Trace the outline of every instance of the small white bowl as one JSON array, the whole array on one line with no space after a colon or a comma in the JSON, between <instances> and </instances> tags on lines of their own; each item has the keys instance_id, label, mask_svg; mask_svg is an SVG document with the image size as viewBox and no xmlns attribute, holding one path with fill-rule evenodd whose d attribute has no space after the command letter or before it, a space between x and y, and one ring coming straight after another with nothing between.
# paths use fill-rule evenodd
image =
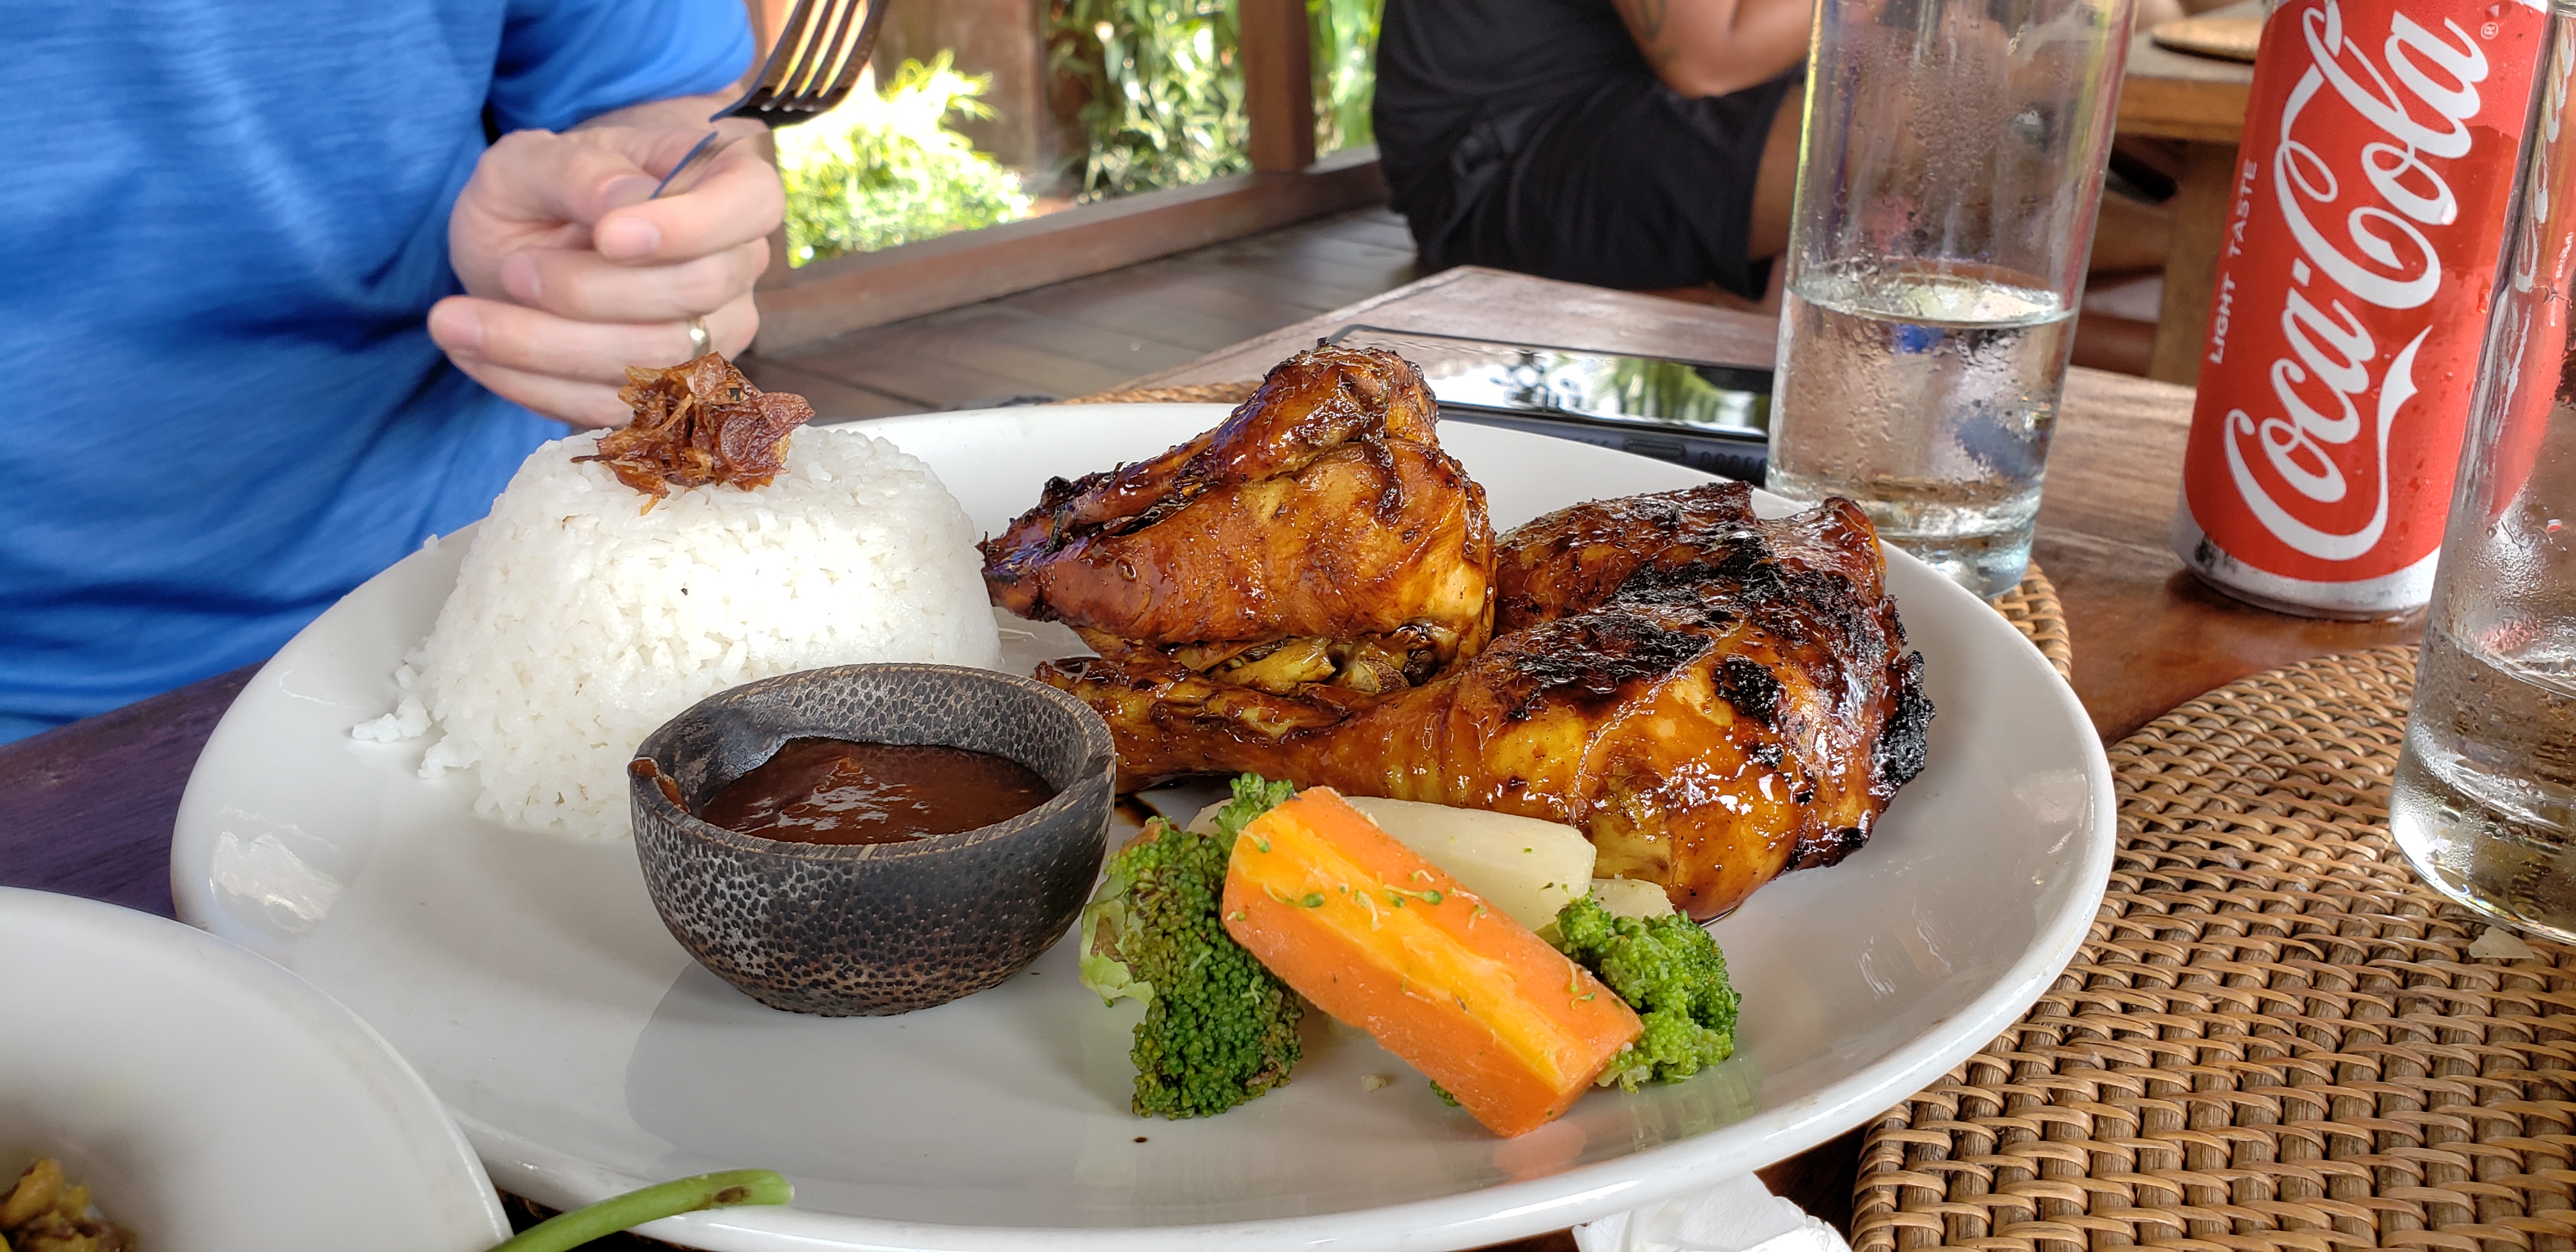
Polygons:
<instances>
[{"instance_id":1,"label":"small white bowl","mask_svg":"<svg viewBox=\"0 0 2576 1252\"><path fill-rule=\"evenodd\" d=\"M488 1176L424 1082L376 1033L336 1001L269 961L180 923L86 899L0 887L0 1172L1 1192L35 1156L57 1157L71 1180L90 1187L100 1211L156 1252L282 1252L363 1247L384 1252L482 1252L510 1234Z\"/></svg>"}]
</instances>

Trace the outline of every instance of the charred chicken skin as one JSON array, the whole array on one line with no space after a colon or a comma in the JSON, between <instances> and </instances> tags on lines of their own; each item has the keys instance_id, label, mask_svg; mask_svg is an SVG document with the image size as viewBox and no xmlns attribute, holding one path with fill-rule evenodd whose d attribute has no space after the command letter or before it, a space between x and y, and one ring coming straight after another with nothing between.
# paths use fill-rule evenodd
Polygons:
<instances>
[{"instance_id":1,"label":"charred chicken skin","mask_svg":"<svg viewBox=\"0 0 2576 1252\"><path fill-rule=\"evenodd\" d=\"M1287 693L1317 682L1368 695L1410 686L1485 644L1491 622L1493 539L1482 491L1437 444L1432 398L1412 365L1384 351L1318 347L1276 367L1253 397L1210 432L1147 461L1045 486L1038 505L981 546L993 602L1025 618L1063 620L1102 653L1173 666L1221 684Z\"/></svg>"},{"instance_id":2,"label":"charred chicken skin","mask_svg":"<svg viewBox=\"0 0 2576 1252\"><path fill-rule=\"evenodd\" d=\"M1741 484L1586 503L1536 520L1500 540L1496 576L1498 615L1492 645L1422 685L1378 696L1311 684L1273 692L1217 682L1150 648L1051 663L1037 675L1087 701L1111 723L1121 758L1122 788L1195 773L1248 771L1351 792L1489 809L1569 822L1595 842L1600 874L1658 881L1692 917L1721 915L1783 870L1835 863L1861 844L1897 787L1921 771L1931 708L1890 598L1873 529L1855 505L1837 500L1789 519L1757 520Z\"/></svg>"}]
</instances>

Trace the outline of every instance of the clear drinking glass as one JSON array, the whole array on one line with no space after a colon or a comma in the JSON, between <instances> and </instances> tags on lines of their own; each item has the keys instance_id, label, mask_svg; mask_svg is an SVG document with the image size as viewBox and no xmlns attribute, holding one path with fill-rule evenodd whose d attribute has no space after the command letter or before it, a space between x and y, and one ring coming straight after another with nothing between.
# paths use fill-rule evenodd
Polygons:
<instances>
[{"instance_id":1,"label":"clear drinking glass","mask_svg":"<svg viewBox=\"0 0 2576 1252\"><path fill-rule=\"evenodd\" d=\"M2097 211L2130 24L2131 0L1816 0L1771 431L1769 489L1802 502L1839 494L1860 502L1884 536L1985 597L2011 590L2023 576Z\"/></svg>"},{"instance_id":2,"label":"clear drinking glass","mask_svg":"<svg viewBox=\"0 0 2576 1252\"><path fill-rule=\"evenodd\" d=\"M2576 549L2576 360L2569 357L2569 287L2576 274L2576 128L2565 114L2576 33L2576 5L2562 0L2553 9L2508 235L2426 627L2406 737L2391 791L2391 830L2419 873L2437 889L2483 912L2566 941L2576 942Z\"/></svg>"}]
</instances>

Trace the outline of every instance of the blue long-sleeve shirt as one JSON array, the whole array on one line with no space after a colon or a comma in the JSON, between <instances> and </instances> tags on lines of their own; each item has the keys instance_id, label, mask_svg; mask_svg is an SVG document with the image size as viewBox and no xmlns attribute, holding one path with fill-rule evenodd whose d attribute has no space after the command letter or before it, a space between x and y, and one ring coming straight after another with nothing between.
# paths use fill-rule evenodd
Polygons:
<instances>
[{"instance_id":1,"label":"blue long-sleeve shirt","mask_svg":"<svg viewBox=\"0 0 2576 1252\"><path fill-rule=\"evenodd\" d=\"M0 0L0 108L20 146L0 161L0 466L0 742L264 658L336 598L424 541L479 517L526 453L564 428L494 396L450 366L424 329L428 306L460 289L447 256L448 213L486 144L486 127L560 129L619 106L724 88L746 69L752 47L741 0L87 0Z\"/></svg>"}]
</instances>

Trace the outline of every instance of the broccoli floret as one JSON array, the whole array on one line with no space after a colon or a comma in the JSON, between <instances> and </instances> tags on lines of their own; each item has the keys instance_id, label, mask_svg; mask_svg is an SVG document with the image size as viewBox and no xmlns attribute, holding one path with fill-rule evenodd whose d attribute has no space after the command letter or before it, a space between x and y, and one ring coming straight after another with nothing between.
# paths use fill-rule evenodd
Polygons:
<instances>
[{"instance_id":1,"label":"broccoli floret","mask_svg":"<svg viewBox=\"0 0 2576 1252\"><path fill-rule=\"evenodd\" d=\"M1131 1054L1137 1070L1134 1112L1174 1118L1218 1114L1287 1081L1302 1052L1298 1031L1305 1003L1227 934L1218 913L1231 848L1240 828L1293 794L1293 786L1244 775L1234 782L1234 800L1218 815L1216 834L1196 834L1159 819L1110 857L1104 881L1081 918L1080 978L1108 1004L1127 996L1147 1005Z\"/></svg>"},{"instance_id":2,"label":"broccoli floret","mask_svg":"<svg viewBox=\"0 0 2576 1252\"><path fill-rule=\"evenodd\" d=\"M1570 902L1557 917L1555 946L1595 974L1638 1013L1644 1028L1640 1038L1615 1057L1597 1082L1605 1086L1615 1082L1633 1092L1642 1081L1678 1081L1726 1059L1733 1051L1739 996L1731 986L1721 950L1703 928L1678 913L1645 920L1615 916L1588 897Z\"/></svg>"}]
</instances>

